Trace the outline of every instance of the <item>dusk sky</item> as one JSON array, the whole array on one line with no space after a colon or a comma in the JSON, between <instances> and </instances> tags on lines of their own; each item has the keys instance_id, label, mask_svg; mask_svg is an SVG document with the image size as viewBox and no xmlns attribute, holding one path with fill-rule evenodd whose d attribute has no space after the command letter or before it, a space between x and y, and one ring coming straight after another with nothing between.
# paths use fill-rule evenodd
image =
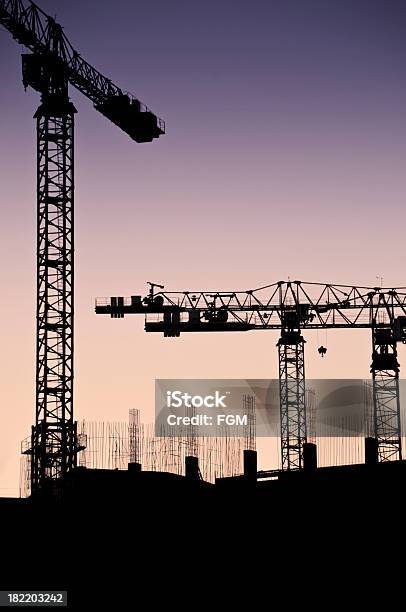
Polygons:
<instances>
[{"instance_id":1,"label":"dusk sky","mask_svg":"<svg viewBox=\"0 0 406 612\"><path fill-rule=\"evenodd\" d=\"M91 103L71 88L71 96L79 112L76 118L76 243L75 406L76 419L126 421L129 408L140 408L144 421L152 421L155 378L268 378L277 376L277 335L273 332L220 335L202 334L170 339L144 333L142 316L116 320L94 315L94 297L146 293L146 281L162 282L168 290L247 289L284 279L367 285L398 286L406 285L404 266L404 230L406 219L406 3L402 0L258 0L154 1L38 0L42 9L55 16L81 55L125 90L131 91L167 122L167 134L151 144L137 144L92 108ZM35 91L24 91L21 81L21 49L5 30L0 30L0 91L1 297L0 338L0 495L17 495L20 440L29 435L34 416L36 215L35 190L35 124L32 117L40 101ZM308 377L369 378L371 343L368 332L332 332L305 338ZM323 361L317 354L318 342L329 347ZM406 351L400 347L400 357L406 369Z\"/></svg>"}]
</instances>

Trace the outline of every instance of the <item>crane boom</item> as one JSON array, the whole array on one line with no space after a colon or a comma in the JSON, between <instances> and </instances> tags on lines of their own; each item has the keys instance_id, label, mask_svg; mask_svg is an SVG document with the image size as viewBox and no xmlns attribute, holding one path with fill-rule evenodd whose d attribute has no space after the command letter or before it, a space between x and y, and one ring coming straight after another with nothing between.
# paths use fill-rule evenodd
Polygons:
<instances>
[{"instance_id":1,"label":"crane boom","mask_svg":"<svg viewBox=\"0 0 406 612\"><path fill-rule=\"evenodd\" d=\"M257 289L244 291L191 291L175 292L161 291L144 297L140 296L103 298L96 298L95 309L97 314L108 314L112 317L117 318L130 314L146 314L145 329L149 332L161 332L169 336L187 332L221 331L280 330L287 318L297 318L301 329L370 328L372 321L379 313L388 314L393 318L397 316L398 324L406 324L406 295L406 288L389 288L310 283L299 281L281 281Z\"/></svg>"},{"instance_id":2,"label":"crane boom","mask_svg":"<svg viewBox=\"0 0 406 612\"><path fill-rule=\"evenodd\" d=\"M10 32L15 40L29 49L34 54L36 65L31 67L37 70L39 90L41 80L47 70L57 68L59 72L63 71L68 82L93 102L95 108L119 127L133 139L138 142L151 141L165 133L165 122L150 111L147 106L130 94L125 92L81 57L69 41L59 24L32 2L25 3L21 0L0 0L0 24Z\"/></svg>"}]
</instances>

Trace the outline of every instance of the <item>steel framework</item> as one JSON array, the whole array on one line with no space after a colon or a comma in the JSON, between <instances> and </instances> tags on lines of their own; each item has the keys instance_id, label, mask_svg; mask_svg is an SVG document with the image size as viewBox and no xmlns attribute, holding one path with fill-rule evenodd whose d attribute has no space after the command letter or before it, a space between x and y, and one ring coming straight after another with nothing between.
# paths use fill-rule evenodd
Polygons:
<instances>
[{"instance_id":1,"label":"steel framework","mask_svg":"<svg viewBox=\"0 0 406 612\"><path fill-rule=\"evenodd\" d=\"M394 459L400 459L402 455L401 442L400 400L399 389L399 364L397 358L397 347L393 327L387 327L374 321L372 331L373 348L371 370L373 380L374 434L377 441L378 461L388 461Z\"/></svg>"},{"instance_id":2,"label":"steel framework","mask_svg":"<svg viewBox=\"0 0 406 612\"><path fill-rule=\"evenodd\" d=\"M270 285L247 291L168 292L155 290L160 285L150 284L150 292L145 296L97 298L95 308L97 314L108 314L115 319L130 314L145 314L145 331L162 333L169 337L176 337L185 332L224 332L258 330L281 330L281 336L278 343L279 363L282 465L283 469L301 469L303 465L303 446L307 439L306 424L306 401L303 330L320 329L371 329L373 341L372 371L374 394L374 424L379 462L401 458L400 432L399 368L396 343L406 341L406 288L367 287L288 281L280 281Z\"/></svg>"},{"instance_id":3,"label":"steel framework","mask_svg":"<svg viewBox=\"0 0 406 612\"><path fill-rule=\"evenodd\" d=\"M304 340L299 331L283 330L278 343L279 371L280 397L281 458L282 470L303 469L303 449L307 439L306 416L306 404L304 358Z\"/></svg>"},{"instance_id":4,"label":"steel framework","mask_svg":"<svg viewBox=\"0 0 406 612\"><path fill-rule=\"evenodd\" d=\"M36 384L36 420L32 435L32 491L47 483L54 482L67 471L76 465L76 433L73 418L73 360L74 264L73 258L74 168L73 150L74 140L74 107L62 91L59 96L46 97L36 113L37 125L37 345Z\"/></svg>"}]
</instances>

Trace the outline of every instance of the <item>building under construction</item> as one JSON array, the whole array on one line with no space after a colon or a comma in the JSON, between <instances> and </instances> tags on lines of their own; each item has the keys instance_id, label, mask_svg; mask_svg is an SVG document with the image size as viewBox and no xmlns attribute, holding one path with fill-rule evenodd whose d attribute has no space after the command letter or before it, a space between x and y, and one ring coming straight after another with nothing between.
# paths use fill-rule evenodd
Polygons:
<instances>
[{"instance_id":1,"label":"building under construction","mask_svg":"<svg viewBox=\"0 0 406 612\"><path fill-rule=\"evenodd\" d=\"M335 445L340 439L323 441L323 446L330 446L329 456L332 463L351 457L359 462L318 467L317 446L313 440L303 443L303 463L301 469L258 470L255 431L255 400L245 396L244 407L251 415L244 437L198 438L187 436L176 438L140 422L140 413L132 409L128 423L80 423L78 428L82 449L78 456L78 466L70 471L51 489L38 490L26 498L0 500L1 521L7 526L3 549L8 562L4 573L9 588L67 589L72 604L105 605L109 600L114 604L149 595L148 582L158 574L162 591L156 596L168 599L174 577L171 567L182 568L182 579L193 580L197 567L202 574L208 569L203 560L214 555L224 577L228 571L246 581L251 571L257 579L263 570L261 559L253 556L253 542L258 541L272 554L267 566L279 580L290 579L292 557L302 563L302 554L326 556L350 540L354 555L375 545L374 529L388 510L391 497L401 494L406 477L406 462L401 460L378 461L376 438L348 439L348 448L358 447L362 454L340 456ZM402 505L393 500L390 529L401 525ZM24 456L23 481L29 494L31 453ZM35 550L35 564L21 559L21 551ZM309 438L317 441L312 423L309 418ZM307 567L300 570L300 575L306 575ZM112 593L120 585L120 594ZM250 567L245 567L249 553ZM366 394L367 406L371 398Z\"/></svg>"},{"instance_id":2,"label":"building under construction","mask_svg":"<svg viewBox=\"0 0 406 612\"><path fill-rule=\"evenodd\" d=\"M129 463L126 469L96 469L79 466L67 473L60 485L59 497L32 496L28 498L0 500L2 523L6 527L2 549L6 563L2 578L8 589L68 589L70 602L102 605L109 601L121 604L135 596L148 597L150 580L159 579L159 592L156 597L168 598L172 592L175 568L181 572L182 580L196 579L195 572L199 567L199 580L207 580L205 559L215 559L218 579L231 573L236 578L247 581L253 574L257 578L264 573L263 557L254 553L254 542L269 551L268 569L277 581L292 579L292 559L304 564L303 556L320 560L343 546L342 554L351 552L347 567L371 547L376 556L377 539L374 531L390 510L390 520L386 528L398 532L396 542L401 542L403 510L399 501L406 479L406 461L375 462L374 442L371 438L365 464L317 468L315 448L310 442L304 448L304 465L302 470L258 472L256 450L242 449L243 473L216 479L213 484L202 479L198 457L185 455L183 474L167 471L144 470L140 463ZM310 567L300 568L300 576L307 575ZM319 564L312 562L313 571L320 573ZM112 595L119 586L121 591Z\"/></svg>"}]
</instances>

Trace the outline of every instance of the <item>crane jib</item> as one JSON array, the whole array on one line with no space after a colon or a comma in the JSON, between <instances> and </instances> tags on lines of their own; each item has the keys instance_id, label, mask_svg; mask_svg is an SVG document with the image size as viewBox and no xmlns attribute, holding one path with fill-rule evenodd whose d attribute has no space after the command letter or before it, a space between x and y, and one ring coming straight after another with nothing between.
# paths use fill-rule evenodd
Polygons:
<instances>
[{"instance_id":1,"label":"crane jib","mask_svg":"<svg viewBox=\"0 0 406 612\"><path fill-rule=\"evenodd\" d=\"M32 2L23 3L22 0L0 0L0 22L18 42L28 48L36 56L37 68L40 62L48 66L52 63L65 78L73 86L93 102L95 109L115 124L137 142L150 142L165 133L165 122L152 112L148 107L135 97L125 92L83 59L70 43L59 24ZM26 81L28 85L32 86L30 82Z\"/></svg>"}]
</instances>

